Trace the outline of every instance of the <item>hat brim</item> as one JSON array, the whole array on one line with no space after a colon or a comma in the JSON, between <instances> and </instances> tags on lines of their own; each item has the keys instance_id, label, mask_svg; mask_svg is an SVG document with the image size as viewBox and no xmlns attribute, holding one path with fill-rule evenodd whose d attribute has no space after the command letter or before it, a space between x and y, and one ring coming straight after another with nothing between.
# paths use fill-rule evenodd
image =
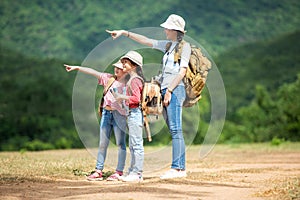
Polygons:
<instances>
[{"instance_id":1,"label":"hat brim","mask_svg":"<svg viewBox=\"0 0 300 200\"><path fill-rule=\"evenodd\" d=\"M172 30L176 30L182 32L182 33L186 33L187 31L177 27L178 26L174 26L169 24L165 22L159 25L161 26L161 27Z\"/></svg>"},{"instance_id":2,"label":"hat brim","mask_svg":"<svg viewBox=\"0 0 300 200\"><path fill-rule=\"evenodd\" d=\"M130 57L130 56L125 55L121 57L120 60L124 59L124 58L128 59L133 62L137 65L141 67L142 67L141 63L140 65L139 62L135 60L135 59Z\"/></svg>"},{"instance_id":3,"label":"hat brim","mask_svg":"<svg viewBox=\"0 0 300 200\"><path fill-rule=\"evenodd\" d=\"M116 63L112 64L113 66L119 68L120 69L124 69L123 64L119 61Z\"/></svg>"}]
</instances>

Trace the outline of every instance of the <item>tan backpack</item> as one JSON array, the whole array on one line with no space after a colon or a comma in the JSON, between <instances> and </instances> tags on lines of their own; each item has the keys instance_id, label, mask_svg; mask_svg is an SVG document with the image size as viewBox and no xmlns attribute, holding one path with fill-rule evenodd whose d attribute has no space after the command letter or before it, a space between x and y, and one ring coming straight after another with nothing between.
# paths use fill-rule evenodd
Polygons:
<instances>
[{"instance_id":1,"label":"tan backpack","mask_svg":"<svg viewBox=\"0 0 300 200\"><path fill-rule=\"evenodd\" d=\"M162 114L163 109L161 92L160 91L160 85L157 83L153 81L149 82L145 82L144 85L142 99L142 108L146 115L153 115L157 116L161 114Z\"/></svg>"},{"instance_id":2,"label":"tan backpack","mask_svg":"<svg viewBox=\"0 0 300 200\"><path fill-rule=\"evenodd\" d=\"M208 73L211 68L212 65L210 60L203 54L201 48L191 45L191 54L189 62L189 65L187 69L185 77L183 79L184 85L185 83L186 94L186 98L183 104L184 107L191 107L201 99L201 93L205 85L207 78ZM175 62L180 62L180 58L182 51L182 49L183 45L187 42L183 41L179 43L178 50L175 54L174 59Z\"/></svg>"},{"instance_id":3,"label":"tan backpack","mask_svg":"<svg viewBox=\"0 0 300 200\"><path fill-rule=\"evenodd\" d=\"M144 118L144 124L149 142L153 141L152 140L149 124L148 116L150 115L154 115L158 120L158 116L162 114L163 110L162 100L162 96L160 91L160 87L159 83L155 82L152 79L151 82L145 82L144 85L142 98L141 105Z\"/></svg>"}]
</instances>

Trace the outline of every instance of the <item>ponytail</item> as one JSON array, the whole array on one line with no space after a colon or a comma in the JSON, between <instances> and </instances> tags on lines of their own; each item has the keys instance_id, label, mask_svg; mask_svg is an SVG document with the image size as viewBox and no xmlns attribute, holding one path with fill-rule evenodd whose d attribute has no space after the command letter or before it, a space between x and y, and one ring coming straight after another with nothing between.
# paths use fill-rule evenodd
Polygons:
<instances>
[{"instance_id":1,"label":"ponytail","mask_svg":"<svg viewBox=\"0 0 300 200\"><path fill-rule=\"evenodd\" d=\"M183 32L179 31L177 31L177 41L178 43L175 48L175 52L178 52L179 47L179 43L183 40L184 34Z\"/></svg>"},{"instance_id":2,"label":"ponytail","mask_svg":"<svg viewBox=\"0 0 300 200\"><path fill-rule=\"evenodd\" d=\"M177 42L178 42L175 47L174 62L174 64L180 62L179 59L180 61L180 56L182 55L179 55L179 47L182 41L183 41L184 33L180 31L177 31Z\"/></svg>"}]
</instances>

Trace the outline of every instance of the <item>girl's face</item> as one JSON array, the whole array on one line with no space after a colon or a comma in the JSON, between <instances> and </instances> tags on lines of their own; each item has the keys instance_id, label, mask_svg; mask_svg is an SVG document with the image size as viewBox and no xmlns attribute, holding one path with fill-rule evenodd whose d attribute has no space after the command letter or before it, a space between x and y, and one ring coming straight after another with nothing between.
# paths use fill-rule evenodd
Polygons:
<instances>
[{"instance_id":1,"label":"girl's face","mask_svg":"<svg viewBox=\"0 0 300 200\"><path fill-rule=\"evenodd\" d=\"M177 39L177 31L169 29L165 29L167 28L163 29L165 30L166 38L169 40L176 41Z\"/></svg>"},{"instance_id":2,"label":"girl's face","mask_svg":"<svg viewBox=\"0 0 300 200\"><path fill-rule=\"evenodd\" d=\"M123 72L126 73L131 72L129 71L135 70L136 66L131 63L130 60L129 60L125 58L121 60L121 61L123 65Z\"/></svg>"},{"instance_id":3,"label":"girl's face","mask_svg":"<svg viewBox=\"0 0 300 200\"><path fill-rule=\"evenodd\" d=\"M114 70L115 75L117 78L118 79L122 78L126 73L123 71L124 70L117 67L115 67Z\"/></svg>"}]
</instances>

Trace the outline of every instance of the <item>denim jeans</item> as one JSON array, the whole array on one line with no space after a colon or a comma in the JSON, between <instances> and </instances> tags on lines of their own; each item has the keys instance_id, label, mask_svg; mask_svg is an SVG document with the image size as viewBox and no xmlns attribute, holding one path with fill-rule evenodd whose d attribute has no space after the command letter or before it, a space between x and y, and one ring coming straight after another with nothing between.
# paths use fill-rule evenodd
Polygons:
<instances>
[{"instance_id":1,"label":"denim jeans","mask_svg":"<svg viewBox=\"0 0 300 200\"><path fill-rule=\"evenodd\" d=\"M100 137L98 154L97 158L96 169L103 170L107 152L107 150L109 143L112 130L114 131L116 142L117 147L118 145L118 162L116 170L119 171L123 171L124 169L126 157L126 137L125 133L126 129L126 116L121 115L118 111L111 111L104 109L103 110L100 125Z\"/></svg>"},{"instance_id":2,"label":"denim jeans","mask_svg":"<svg viewBox=\"0 0 300 200\"><path fill-rule=\"evenodd\" d=\"M165 120L169 129L171 135L172 141L172 163L171 168L185 170L185 143L183 135L182 126L182 106L186 96L185 90L184 86L179 85L173 90L170 103L167 107L164 107L163 114ZM166 92L166 88L162 90L162 95L164 96Z\"/></svg>"},{"instance_id":3,"label":"denim jeans","mask_svg":"<svg viewBox=\"0 0 300 200\"><path fill-rule=\"evenodd\" d=\"M129 148L131 156L131 161L129 169L129 173L139 174L142 173L143 169L144 156L143 137L143 118L142 113L140 108L132 108L134 109L130 109L128 118L127 119L129 134Z\"/></svg>"}]
</instances>

